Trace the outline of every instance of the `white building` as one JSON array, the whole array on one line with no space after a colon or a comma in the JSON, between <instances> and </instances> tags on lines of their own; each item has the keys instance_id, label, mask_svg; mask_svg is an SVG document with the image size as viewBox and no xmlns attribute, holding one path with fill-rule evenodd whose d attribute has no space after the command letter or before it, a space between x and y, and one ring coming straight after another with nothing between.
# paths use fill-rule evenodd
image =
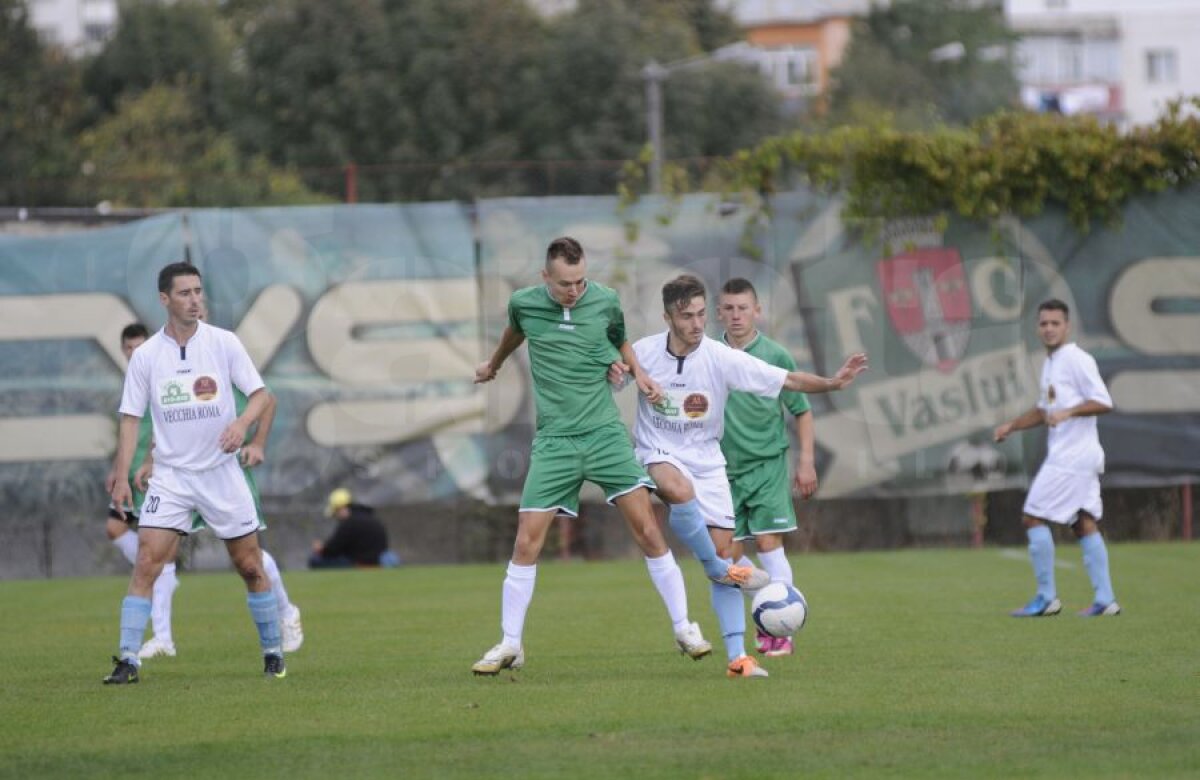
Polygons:
<instances>
[{"instance_id":1,"label":"white building","mask_svg":"<svg viewBox=\"0 0 1200 780\"><path fill-rule=\"evenodd\" d=\"M1031 108L1060 110L1064 113L1088 113L1126 125L1148 124L1157 118L1168 100L1200 94L1200 0L1005 0L1005 12L1010 24L1022 37L1018 52L1018 71L1024 103Z\"/></svg>"},{"instance_id":2,"label":"white building","mask_svg":"<svg viewBox=\"0 0 1200 780\"><path fill-rule=\"evenodd\" d=\"M59 47L72 54L78 55L96 51L115 31L118 14L117 0L26 0L31 23L45 44Z\"/></svg>"}]
</instances>

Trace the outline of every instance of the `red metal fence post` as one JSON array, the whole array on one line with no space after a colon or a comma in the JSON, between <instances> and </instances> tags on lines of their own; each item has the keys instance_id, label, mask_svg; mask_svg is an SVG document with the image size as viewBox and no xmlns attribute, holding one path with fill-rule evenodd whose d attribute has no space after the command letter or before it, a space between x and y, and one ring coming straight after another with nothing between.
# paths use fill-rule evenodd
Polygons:
<instances>
[{"instance_id":1,"label":"red metal fence post","mask_svg":"<svg viewBox=\"0 0 1200 780\"><path fill-rule=\"evenodd\" d=\"M350 162L344 168L345 190L345 202L349 204L353 204L358 202L357 186L357 175L358 169L356 163Z\"/></svg>"}]
</instances>

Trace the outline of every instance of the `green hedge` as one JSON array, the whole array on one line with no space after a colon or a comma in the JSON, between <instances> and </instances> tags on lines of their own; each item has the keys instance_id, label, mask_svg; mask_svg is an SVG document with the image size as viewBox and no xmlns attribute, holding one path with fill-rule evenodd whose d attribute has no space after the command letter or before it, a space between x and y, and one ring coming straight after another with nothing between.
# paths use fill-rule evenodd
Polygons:
<instances>
[{"instance_id":1,"label":"green hedge","mask_svg":"<svg viewBox=\"0 0 1200 780\"><path fill-rule=\"evenodd\" d=\"M1123 205L1131 197L1189 184L1200 176L1200 97L1172 103L1156 123L1124 132L1090 118L1026 113L1004 113L988 117L967 128L943 128L922 132L901 131L884 122L874 126L841 127L820 133L800 132L772 138L723 162L720 177L698 184L702 188L763 195L804 185L827 191L840 191L846 195L846 219L955 214L970 219L988 220L1005 215L1032 217L1050 206L1063 207L1076 227L1086 232L1093 221L1117 222ZM645 181L639 166L630 166L621 191L623 201L634 197ZM690 187L677 174L663 176L669 195Z\"/></svg>"}]
</instances>

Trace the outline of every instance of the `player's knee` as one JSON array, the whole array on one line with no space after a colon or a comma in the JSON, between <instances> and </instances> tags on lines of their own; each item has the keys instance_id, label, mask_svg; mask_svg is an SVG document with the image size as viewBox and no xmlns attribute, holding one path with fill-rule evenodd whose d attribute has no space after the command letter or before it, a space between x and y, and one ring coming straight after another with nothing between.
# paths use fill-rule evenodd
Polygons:
<instances>
[{"instance_id":1,"label":"player's knee","mask_svg":"<svg viewBox=\"0 0 1200 780\"><path fill-rule=\"evenodd\" d=\"M658 483L657 492L660 498L668 504L679 504L688 502L695 498L695 492L690 482L682 478L667 479L662 483Z\"/></svg>"},{"instance_id":2,"label":"player's knee","mask_svg":"<svg viewBox=\"0 0 1200 780\"><path fill-rule=\"evenodd\" d=\"M524 530L518 532L514 545L514 559L523 560L536 560L540 554L541 549L544 541L544 535L534 534Z\"/></svg>"},{"instance_id":3,"label":"player's knee","mask_svg":"<svg viewBox=\"0 0 1200 780\"><path fill-rule=\"evenodd\" d=\"M245 564L236 566L239 574L248 585L255 585L267 580L264 568L256 562L246 562Z\"/></svg>"}]
</instances>

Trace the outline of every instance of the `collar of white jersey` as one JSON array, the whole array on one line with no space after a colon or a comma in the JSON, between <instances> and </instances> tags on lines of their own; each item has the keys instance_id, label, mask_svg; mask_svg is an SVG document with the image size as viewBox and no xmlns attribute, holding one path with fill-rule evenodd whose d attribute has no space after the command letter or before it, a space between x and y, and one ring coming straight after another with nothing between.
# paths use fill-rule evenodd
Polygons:
<instances>
[{"instance_id":1,"label":"collar of white jersey","mask_svg":"<svg viewBox=\"0 0 1200 780\"><path fill-rule=\"evenodd\" d=\"M1068 342L1061 345L1056 349L1054 351L1047 354L1047 359L1053 359L1056 355L1065 354L1079 348L1078 347L1076 342Z\"/></svg>"},{"instance_id":2,"label":"collar of white jersey","mask_svg":"<svg viewBox=\"0 0 1200 780\"><path fill-rule=\"evenodd\" d=\"M711 338L706 334L702 335L700 343L693 350L682 356L674 354L670 349L670 329L668 328L664 333L664 352L671 358L677 360L685 360L698 353L704 348L705 344Z\"/></svg>"},{"instance_id":3,"label":"collar of white jersey","mask_svg":"<svg viewBox=\"0 0 1200 780\"><path fill-rule=\"evenodd\" d=\"M195 340L200 337L202 331L214 327L201 320L197 320L197 328L191 339L184 346L190 345ZM176 340L166 332L166 322L158 332L164 339L169 341L177 347L180 346Z\"/></svg>"}]
</instances>

